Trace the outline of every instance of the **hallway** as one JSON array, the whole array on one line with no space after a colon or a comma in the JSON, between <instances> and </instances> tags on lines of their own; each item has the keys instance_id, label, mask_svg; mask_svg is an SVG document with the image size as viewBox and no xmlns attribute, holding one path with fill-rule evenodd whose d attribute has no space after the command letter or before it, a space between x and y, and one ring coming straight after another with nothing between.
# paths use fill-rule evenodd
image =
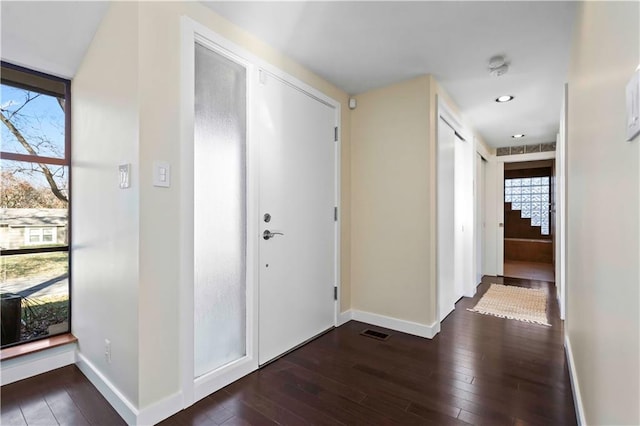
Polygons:
<instances>
[{"instance_id":1,"label":"hallway","mask_svg":"<svg viewBox=\"0 0 640 426\"><path fill-rule=\"evenodd\" d=\"M327 334L279 360L231 385L162 423L166 425L219 424L324 424L474 424L509 425L513 424L574 425L576 420L563 346L563 333L556 300L550 296L548 309L551 328L471 313L466 310L474 305L492 282L547 289L550 295L556 290L553 284L506 278L485 277L476 297L462 299L443 324L441 332L432 341L388 330L391 336L386 342L359 336L365 328L382 329L353 321Z\"/></svg>"},{"instance_id":2,"label":"hallway","mask_svg":"<svg viewBox=\"0 0 640 426\"><path fill-rule=\"evenodd\" d=\"M472 313L465 309L473 306L492 282L547 289L551 296L555 290L554 284L507 278L485 277L475 298L461 298L452 314L443 322L441 332L432 341L385 329L391 336L387 341L378 341L358 334L366 328L383 329L352 321L256 372L236 382L165 421L162 425L241 424L263 425L268 424L464 424L518 425L531 424L575 425L576 421L563 345L563 331L556 300L550 296L548 307L550 327L539 326ZM75 367L71 366L2 387L2 424L11 425L35 424L39 422L85 424L118 423L119 419L114 411Z\"/></svg>"},{"instance_id":3,"label":"hallway","mask_svg":"<svg viewBox=\"0 0 640 426\"><path fill-rule=\"evenodd\" d=\"M386 342L359 336L365 328L382 329L353 321L327 334L279 360L227 387L166 421L162 425L221 424L298 424L302 423L325 424L479 424L508 425L512 424L569 425L577 424L563 346L563 333L556 300L550 296L548 309L551 328L471 313L465 309L473 306L492 282L547 289L551 296L555 290L553 284L506 278L485 277L476 297L462 299L443 323L441 332L432 341L388 330L391 336Z\"/></svg>"},{"instance_id":4,"label":"hallway","mask_svg":"<svg viewBox=\"0 0 640 426\"><path fill-rule=\"evenodd\" d=\"M492 282L549 290L550 296L555 290L553 284L506 278L485 277L476 297L460 299L454 311L443 323L441 332L433 341L352 321L256 372L240 380L165 421L162 425L259 424L463 424L521 425L538 424L575 425L576 421L563 345L563 331L556 300L550 297L548 309L551 328L470 313L466 309L474 305ZM44 421L64 423L73 420L73 424L99 424L108 418L111 425L118 422L117 414L74 366L64 368L2 387L2 424L11 425L35 424ZM385 331L392 336L386 341L379 341L359 335L366 328Z\"/></svg>"}]
</instances>

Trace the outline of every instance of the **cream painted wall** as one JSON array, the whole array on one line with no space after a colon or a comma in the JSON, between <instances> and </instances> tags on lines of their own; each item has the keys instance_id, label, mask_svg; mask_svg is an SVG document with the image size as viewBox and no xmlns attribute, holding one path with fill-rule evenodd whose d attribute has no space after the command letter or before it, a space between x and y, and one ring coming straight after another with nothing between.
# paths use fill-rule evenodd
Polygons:
<instances>
[{"instance_id":1,"label":"cream painted wall","mask_svg":"<svg viewBox=\"0 0 640 426\"><path fill-rule=\"evenodd\" d=\"M353 309L429 325L435 318L433 297L430 258L432 252L430 226L430 187L429 116L430 76L424 76L358 95L358 108L351 113L352 221L351 285Z\"/></svg>"},{"instance_id":2,"label":"cream painted wall","mask_svg":"<svg viewBox=\"0 0 640 426\"><path fill-rule=\"evenodd\" d=\"M351 277L352 309L432 326L437 319L436 276L436 162L437 98L443 99L472 134L473 130L459 113L458 107L433 76L427 75L358 95L358 106L351 115L351 214ZM488 151L484 142L480 140L480 144Z\"/></svg>"},{"instance_id":3,"label":"cream painted wall","mask_svg":"<svg viewBox=\"0 0 640 426\"><path fill-rule=\"evenodd\" d=\"M567 180L568 211L567 216L568 259L567 264L567 336L570 340L587 424L640 424L640 277L638 267L640 256L639 233L640 169L639 164L640 138L626 142L625 85L640 62L640 2L583 2L579 8L574 36L569 74Z\"/></svg>"},{"instance_id":4,"label":"cream painted wall","mask_svg":"<svg viewBox=\"0 0 640 426\"><path fill-rule=\"evenodd\" d=\"M182 171L179 167L179 123L180 17L184 15L193 19L342 103L342 165L342 213L342 260L342 311L350 307L349 275L350 231L349 111L347 107L348 95L290 60L264 43L238 28L197 2L144 2L140 4L139 35L139 69L141 101L140 126L140 180L142 187L140 199L140 337L139 342L140 370L139 389L141 408L179 391L178 304L179 274L178 229L175 225L179 219L179 181ZM166 160L172 163L173 185L168 189L151 187L151 169L153 160Z\"/></svg>"},{"instance_id":5,"label":"cream painted wall","mask_svg":"<svg viewBox=\"0 0 640 426\"><path fill-rule=\"evenodd\" d=\"M137 4L118 2L111 5L72 83L72 243L72 331L78 338L79 351L135 405L138 399L138 260L139 209L140 195L138 145L138 87ZM132 163L131 189L118 189L118 165L122 162ZM104 357L105 339L111 340L112 362L107 364Z\"/></svg>"}]
</instances>

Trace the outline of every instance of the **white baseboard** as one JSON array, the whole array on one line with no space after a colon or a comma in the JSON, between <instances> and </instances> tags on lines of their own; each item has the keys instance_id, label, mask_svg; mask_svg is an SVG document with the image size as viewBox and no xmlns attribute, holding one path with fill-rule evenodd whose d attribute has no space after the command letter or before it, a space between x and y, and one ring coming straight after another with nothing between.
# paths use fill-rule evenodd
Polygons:
<instances>
[{"instance_id":1,"label":"white baseboard","mask_svg":"<svg viewBox=\"0 0 640 426\"><path fill-rule=\"evenodd\" d=\"M178 392L140 410L138 415L136 424L139 425L150 426L158 423L183 409L183 397L182 392Z\"/></svg>"},{"instance_id":2,"label":"white baseboard","mask_svg":"<svg viewBox=\"0 0 640 426\"><path fill-rule=\"evenodd\" d=\"M575 363L569 338L565 333L565 351L568 364L573 396L577 419L580 426L586 426L587 424L585 417L584 410L577 373L575 367Z\"/></svg>"},{"instance_id":3,"label":"white baseboard","mask_svg":"<svg viewBox=\"0 0 640 426\"><path fill-rule=\"evenodd\" d=\"M351 320L352 320L352 310L348 310L344 312L341 312L338 316L337 326L340 326L346 323Z\"/></svg>"},{"instance_id":4,"label":"white baseboard","mask_svg":"<svg viewBox=\"0 0 640 426\"><path fill-rule=\"evenodd\" d=\"M136 425L139 412L137 409L110 381L82 354L78 352L76 365L94 386L105 398L124 420L129 425Z\"/></svg>"},{"instance_id":5,"label":"white baseboard","mask_svg":"<svg viewBox=\"0 0 640 426\"><path fill-rule=\"evenodd\" d=\"M183 406L182 392L178 392L139 410L135 407L133 403L126 398L84 355L78 352L76 363L78 367L88 379L98 390L125 421L129 425L154 425L176 413L182 410Z\"/></svg>"},{"instance_id":6,"label":"white baseboard","mask_svg":"<svg viewBox=\"0 0 640 426\"><path fill-rule=\"evenodd\" d=\"M1 362L0 384L4 385L21 380L72 364L76 363L76 352L77 346L75 342L69 344L48 349Z\"/></svg>"},{"instance_id":7,"label":"white baseboard","mask_svg":"<svg viewBox=\"0 0 640 426\"><path fill-rule=\"evenodd\" d=\"M377 314L356 310L351 310L345 312L340 315L354 320L386 328L401 332L431 339L440 331L440 322L435 322L430 325L427 325Z\"/></svg>"}]
</instances>

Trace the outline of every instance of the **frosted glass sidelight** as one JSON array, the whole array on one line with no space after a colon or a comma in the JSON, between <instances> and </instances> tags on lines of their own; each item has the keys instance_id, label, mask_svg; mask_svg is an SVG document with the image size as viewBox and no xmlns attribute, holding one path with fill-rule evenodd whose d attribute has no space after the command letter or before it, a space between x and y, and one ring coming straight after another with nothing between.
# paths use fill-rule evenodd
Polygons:
<instances>
[{"instance_id":1,"label":"frosted glass sidelight","mask_svg":"<svg viewBox=\"0 0 640 426\"><path fill-rule=\"evenodd\" d=\"M194 374L196 378L246 355L246 118L246 68L196 43L195 48L194 188L194 358Z\"/></svg>"}]
</instances>

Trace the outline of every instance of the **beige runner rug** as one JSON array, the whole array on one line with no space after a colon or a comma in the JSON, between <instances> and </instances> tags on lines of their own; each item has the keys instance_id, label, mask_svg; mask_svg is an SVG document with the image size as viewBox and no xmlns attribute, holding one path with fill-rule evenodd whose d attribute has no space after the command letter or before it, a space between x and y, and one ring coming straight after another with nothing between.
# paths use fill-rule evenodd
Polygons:
<instances>
[{"instance_id":1,"label":"beige runner rug","mask_svg":"<svg viewBox=\"0 0 640 426\"><path fill-rule=\"evenodd\" d=\"M547 301L547 295L545 290L502 285L498 284L491 284L491 286L474 307L467 310L478 313L548 326L552 326L548 322L546 311Z\"/></svg>"}]
</instances>

